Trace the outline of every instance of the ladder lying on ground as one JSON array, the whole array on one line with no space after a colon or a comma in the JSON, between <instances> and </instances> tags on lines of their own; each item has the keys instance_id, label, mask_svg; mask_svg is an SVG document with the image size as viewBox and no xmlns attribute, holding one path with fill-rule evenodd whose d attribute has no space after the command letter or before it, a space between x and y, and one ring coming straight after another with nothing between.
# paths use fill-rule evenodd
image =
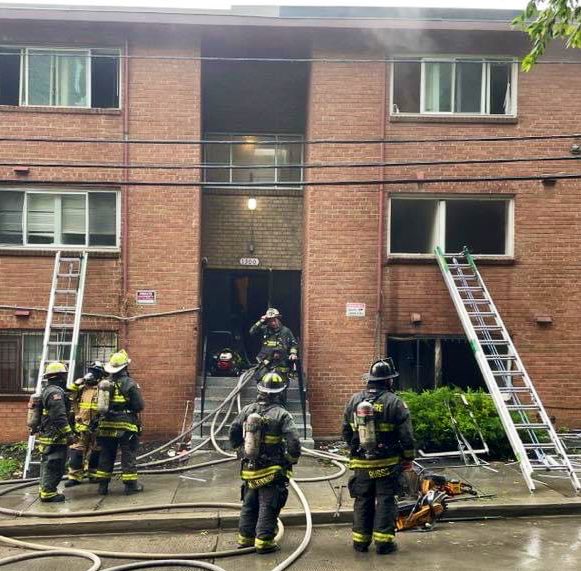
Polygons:
<instances>
[{"instance_id":1,"label":"ladder lying on ground","mask_svg":"<svg viewBox=\"0 0 581 571\"><path fill-rule=\"evenodd\" d=\"M467 337L497 410L529 490L536 489L532 474L550 471L559 473L568 478L576 491L581 491L581 485L565 449L541 401L471 256L466 248L460 254L446 254L438 247L435 252L445 282L452 298Z\"/></svg>"},{"instance_id":2,"label":"ladder lying on ground","mask_svg":"<svg viewBox=\"0 0 581 571\"><path fill-rule=\"evenodd\" d=\"M88 254L83 252L77 256L68 255L64 257L60 251L56 254L43 343L43 347L36 387L36 393L40 394L42 386L43 374L46 363L50 361L58 361L64 363L68 369L67 385L71 385L74 380L75 364L81 319ZM29 436L28 447L23 473L23 478L27 477L31 462L31 458L35 442L35 436Z\"/></svg>"}]
</instances>

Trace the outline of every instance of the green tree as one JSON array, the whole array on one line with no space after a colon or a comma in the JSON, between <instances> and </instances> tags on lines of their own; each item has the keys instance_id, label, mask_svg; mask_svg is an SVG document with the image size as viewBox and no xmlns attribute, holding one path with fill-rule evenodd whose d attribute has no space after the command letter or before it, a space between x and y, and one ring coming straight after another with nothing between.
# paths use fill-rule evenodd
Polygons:
<instances>
[{"instance_id":1,"label":"green tree","mask_svg":"<svg viewBox=\"0 0 581 571\"><path fill-rule=\"evenodd\" d=\"M522 14L513 20L513 24L527 33L532 41L532 48L523 60L522 65L523 70L529 71L543 54L552 40L561 38L565 40L566 47L573 48L581 48L581 7L580 0L530 0Z\"/></svg>"}]
</instances>

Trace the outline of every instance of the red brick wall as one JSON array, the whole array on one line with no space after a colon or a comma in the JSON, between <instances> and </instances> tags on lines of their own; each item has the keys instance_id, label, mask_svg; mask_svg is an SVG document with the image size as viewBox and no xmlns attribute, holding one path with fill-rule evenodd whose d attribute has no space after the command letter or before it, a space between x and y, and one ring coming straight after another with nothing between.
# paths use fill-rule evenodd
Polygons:
<instances>
[{"instance_id":1,"label":"red brick wall","mask_svg":"<svg viewBox=\"0 0 581 571\"><path fill-rule=\"evenodd\" d=\"M128 193L128 292L124 300L122 288L123 259L120 254L104 258L90 257L84 311L120 315L137 316L145 313L197 308L200 304L200 196L197 171L135 171L130 174L134 180L165 181L179 180L194 183L183 187L131 186L121 190ZM83 319L82 329L112 329L120 332L120 345L126 347L132 359L131 373L142 386L147 405L145 415L146 439L176 434L181 425L187 399L193 399L197 350L198 312L128 322L126 339L119 320ZM143 59L136 58L129 61L129 138L168 139L200 139L200 82L199 62ZM66 33L58 26L15 25L7 41L50 43L56 36L64 46L76 43L95 46L106 44L123 47L127 38L131 56L145 56L154 54L186 56L199 54L199 38L173 29L115 32L95 26L67 26ZM120 111L51 112L17 108L0 108L0 123L6 135L105 138L123 138L123 117ZM1 304L47 307L54 256L39 252L22 255L0 251L0 273L2 277ZM108 161L122 163L124 146L51 143L1 143L0 158L15 160ZM134 163L199 163L199 148L195 145L131 145L130 161ZM32 168L28 179L68 180L123 180L121 170L90 169ZM0 432L0 440L9 441L25 437L25 404L0 397L0 414L4 420ZM0 329L44 329L45 313L35 312L23 322L13 316L13 311L0 310ZM159 303L153 306L135 306L136 289L156 289ZM11 170L3 167L0 177L13 178Z\"/></svg>"}]
</instances>

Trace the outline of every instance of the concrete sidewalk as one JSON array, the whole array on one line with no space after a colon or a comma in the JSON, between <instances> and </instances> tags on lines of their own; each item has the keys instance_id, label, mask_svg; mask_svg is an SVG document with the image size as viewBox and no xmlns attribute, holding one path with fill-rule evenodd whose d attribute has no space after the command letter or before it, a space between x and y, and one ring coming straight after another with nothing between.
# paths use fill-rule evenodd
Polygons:
<instances>
[{"instance_id":1,"label":"concrete sidewalk","mask_svg":"<svg viewBox=\"0 0 581 571\"><path fill-rule=\"evenodd\" d=\"M196 502L239 502L240 494L239 466L237 461L212 467L202 468L179 475L143 475L145 493L128 497L124 495L122 483L117 481L112 482L110 495L103 497L97 496L95 485L87 484L65 491L68 501L62 504L41 504L37 498L35 486L0 498L0 506L31 514L31 517L0 516L0 535L49 535L99 533L111 533L130 530L134 532L181 530L229 529L237 526L238 515L236 510L199 508L170 509L174 504ZM428 466L428 471L445 474L449 477L462 479L472 484L484 497L450 502L444 519L455 520L471 518L511 517L545 515L568 515L581 513L581 498L574 495L568 480L547 479L545 484L539 483L538 489L533 495L528 492L517 466L494 463L489 468L444 467ZM337 481L301 484L313 514L313 521L318 524L347 522L351 520L352 502L346 488L349 472ZM295 478L312 477L337 472L337 467L305 456L295 470ZM161 506L156 511L135 514L83 517L74 516L76 512L87 511L98 513L104 510L153 504ZM281 516L286 525L303 525L304 515L298 500L292 492ZM32 512L41 513L59 513L70 517L60 519L45 519L32 516ZM200 463L216 457L214 453L199 453L193 462Z\"/></svg>"}]
</instances>

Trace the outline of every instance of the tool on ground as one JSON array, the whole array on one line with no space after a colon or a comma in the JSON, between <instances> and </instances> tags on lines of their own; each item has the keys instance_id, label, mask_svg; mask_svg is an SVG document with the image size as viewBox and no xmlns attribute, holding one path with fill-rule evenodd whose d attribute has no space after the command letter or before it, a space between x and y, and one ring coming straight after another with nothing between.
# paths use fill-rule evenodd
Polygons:
<instances>
[{"instance_id":1,"label":"tool on ground","mask_svg":"<svg viewBox=\"0 0 581 571\"><path fill-rule=\"evenodd\" d=\"M36 386L35 393L40 396L45 365L50 361L57 361L66 365L68 371L67 386L72 386L75 378L75 364L82 311L88 254L83 252L76 256L71 255L63 256L60 251L56 254L43 342L43 346ZM23 478L27 478L35 443L35 437L32 433L29 438L25 463L23 471Z\"/></svg>"},{"instance_id":2,"label":"tool on ground","mask_svg":"<svg viewBox=\"0 0 581 571\"><path fill-rule=\"evenodd\" d=\"M474 259L466 248L459 254L445 254L438 246L435 251L440 269L457 311L467 337L496 408L526 483L531 492L535 490L534 474L555 472L568 477L575 491L581 491L581 484L574 470L565 448L552 423L513 343L508 331L476 266Z\"/></svg>"}]
</instances>

